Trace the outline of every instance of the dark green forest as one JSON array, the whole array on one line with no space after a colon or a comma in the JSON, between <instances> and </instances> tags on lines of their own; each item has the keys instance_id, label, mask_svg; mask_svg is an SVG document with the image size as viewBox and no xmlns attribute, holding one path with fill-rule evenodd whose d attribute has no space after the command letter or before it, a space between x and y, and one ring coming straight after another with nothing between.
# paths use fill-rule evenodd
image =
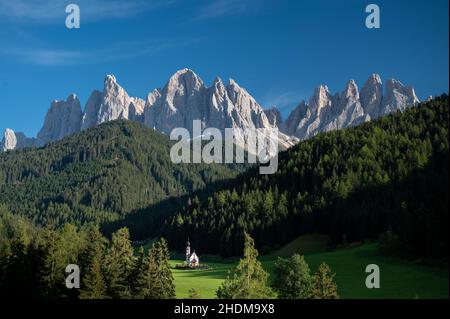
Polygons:
<instances>
[{"instance_id":1,"label":"dark green forest","mask_svg":"<svg viewBox=\"0 0 450 319\"><path fill-rule=\"evenodd\" d=\"M170 147L174 144L167 136L157 133L141 124L129 121L114 121L93 128L38 149L32 148L0 154L0 203L5 204L12 213L26 216L39 225L51 225L60 226L66 222L81 225L88 222L99 223L121 219L128 214L140 209L145 208L172 197L178 197L206 187L214 187L221 182L234 177L241 168L233 165L203 164L173 164L170 158Z\"/></svg>"},{"instance_id":2,"label":"dark green forest","mask_svg":"<svg viewBox=\"0 0 450 319\"><path fill-rule=\"evenodd\" d=\"M126 121L110 122L39 149L34 148L0 154L0 203L14 215L24 216L38 225L57 228L68 222L78 226L89 224L100 225L103 234L110 238L112 233L123 227L129 228L132 241L164 236L172 249L181 249L188 236L199 251L227 256L240 255L245 231L253 237L257 248L264 254L303 234L317 232L330 235L330 246L368 239L380 239L388 245L387 249L409 256L447 257L448 243L448 166L449 146L448 127L449 115L448 96L444 95L413 108L352 128L321 134L279 154L279 171L272 175L258 175L258 168L234 165L173 164L169 156L172 143L167 137L137 123Z\"/></svg>"},{"instance_id":3,"label":"dark green forest","mask_svg":"<svg viewBox=\"0 0 450 319\"><path fill-rule=\"evenodd\" d=\"M242 251L242 244L245 232L250 233L255 240L256 246L264 252L282 245L305 233L318 232L331 235L331 245L368 239L377 239L381 236L393 247L389 247L407 256L428 256L448 258L449 134L449 113L448 96L444 95L434 100L409 109L403 113L397 113L357 127L321 134L279 155L279 171L273 175L258 175L255 168L237 178L233 186L217 192L205 199L195 197L163 221L164 225L162 233L174 247L181 249L180 243L188 236L193 244L204 253L219 253L224 256L239 255Z\"/></svg>"},{"instance_id":4,"label":"dark green forest","mask_svg":"<svg viewBox=\"0 0 450 319\"><path fill-rule=\"evenodd\" d=\"M25 218L8 212L0 205L0 297L11 298L53 299L58 298L79 299L167 299L175 297L175 288L169 262L169 249L164 239L157 240L146 254L142 247L136 256L127 228L120 229L113 234L110 241L103 236L97 226L92 225L79 228L70 224L65 224L58 229L44 228L35 225ZM67 289L65 282L68 275L65 271L68 264L78 265L81 272L80 289Z\"/></svg>"}]
</instances>

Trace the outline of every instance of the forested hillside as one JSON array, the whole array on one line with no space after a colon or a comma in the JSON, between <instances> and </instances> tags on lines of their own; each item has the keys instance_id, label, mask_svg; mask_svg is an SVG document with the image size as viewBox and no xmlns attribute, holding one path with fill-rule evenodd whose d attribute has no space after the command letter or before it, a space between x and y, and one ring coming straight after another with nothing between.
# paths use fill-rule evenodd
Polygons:
<instances>
[{"instance_id":1,"label":"forested hillside","mask_svg":"<svg viewBox=\"0 0 450 319\"><path fill-rule=\"evenodd\" d=\"M137 123L129 121L114 121L88 130L42 148L32 148L0 154L0 204L5 204L12 213L26 216L38 224L59 226L65 222L71 222L79 225L88 222L102 222L120 219L130 212L150 206L170 197L176 197L236 176L238 168L224 165L182 164L173 164L170 158L170 148L173 143L168 137Z\"/></svg>"},{"instance_id":2,"label":"forested hillside","mask_svg":"<svg viewBox=\"0 0 450 319\"><path fill-rule=\"evenodd\" d=\"M0 154L0 203L14 214L26 216L38 224L60 226L67 221L79 225L90 222L102 225L102 230L108 235L122 227L129 227L132 240L165 236L171 247L182 249L187 236L201 253L219 253L226 256L241 254L244 232L249 232L262 253L275 248L305 233L318 232L330 235L333 244L376 238L388 230L389 237L382 237L406 255L445 256L448 246L448 164L449 148L448 127L449 113L447 96L443 96L419 106L357 127L321 134L280 154L278 172L273 175L259 175L256 167L240 175L246 166L205 165L201 164L173 164L170 159L170 147L172 143L167 137L137 123L126 121L110 122L39 149L34 148Z\"/></svg>"},{"instance_id":3,"label":"forested hillside","mask_svg":"<svg viewBox=\"0 0 450 319\"><path fill-rule=\"evenodd\" d=\"M204 253L220 253L227 256L240 254L244 234L247 230L253 237L258 247L264 250L276 247L302 234L319 231L330 235L334 244L371 238L376 239L387 230L398 248L406 255L447 256L448 248L448 206L449 184L448 168L449 148L449 114L448 95L405 111L353 128L321 134L281 154L278 173L270 176L258 175L255 169L236 179L234 187L214 193L203 201L195 198L166 220L162 233L173 247L181 248L185 238L189 236L194 246Z\"/></svg>"}]
</instances>

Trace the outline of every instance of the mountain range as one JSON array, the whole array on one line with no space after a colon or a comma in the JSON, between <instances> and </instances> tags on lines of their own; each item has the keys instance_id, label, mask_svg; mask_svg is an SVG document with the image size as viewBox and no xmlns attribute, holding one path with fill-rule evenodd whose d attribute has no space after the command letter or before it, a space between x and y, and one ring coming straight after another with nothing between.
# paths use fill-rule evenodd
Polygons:
<instances>
[{"instance_id":1,"label":"mountain range","mask_svg":"<svg viewBox=\"0 0 450 319\"><path fill-rule=\"evenodd\" d=\"M79 98L74 94L70 94L66 100L52 100L43 125L36 138L32 138L8 128L4 132L0 147L4 151L34 146L39 147L102 123L120 119L126 119L139 122L162 133L169 134L174 127L186 127L191 133L193 120L202 120L202 127L214 127L223 131L226 128L250 129L255 128L279 128L279 143L281 148L286 149L294 145L300 140L308 139L319 133L357 125L384 115L403 110L420 102L412 87L404 86L400 81L392 79L387 81L384 92L380 77L375 74L371 75L360 91L354 80L350 80L342 92L332 95L327 86L322 85L317 88L307 104L304 100L294 109L284 123L276 107L265 110L250 94L231 78L226 85L218 76L208 88L201 78L190 69L182 69L173 74L164 87L151 91L145 100L137 97L130 97L126 91L117 81L114 75L107 75L104 80L103 91L93 90L83 110ZM246 137L237 137L236 144L244 144Z\"/></svg>"}]
</instances>

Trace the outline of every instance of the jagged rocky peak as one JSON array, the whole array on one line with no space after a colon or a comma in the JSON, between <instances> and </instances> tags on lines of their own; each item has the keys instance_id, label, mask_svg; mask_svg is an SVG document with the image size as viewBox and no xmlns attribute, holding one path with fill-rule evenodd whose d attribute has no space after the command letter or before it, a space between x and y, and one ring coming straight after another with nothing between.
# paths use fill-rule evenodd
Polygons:
<instances>
[{"instance_id":1,"label":"jagged rocky peak","mask_svg":"<svg viewBox=\"0 0 450 319\"><path fill-rule=\"evenodd\" d=\"M328 87L325 85L321 85L315 89L314 94L310 101L310 106L315 110L319 110L331 104L331 96Z\"/></svg>"},{"instance_id":2,"label":"jagged rocky peak","mask_svg":"<svg viewBox=\"0 0 450 319\"><path fill-rule=\"evenodd\" d=\"M105 76L104 83L105 88L108 87L114 87L117 82L115 75L111 74L109 74Z\"/></svg>"},{"instance_id":3,"label":"jagged rocky peak","mask_svg":"<svg viewBox=\"0 0 450 319\"><path fill-rule=\"evenodd\" d=\"M121 118L127 119L128 117L129 106L131 102L130 98L125 90L118 84L116 79L114 75L107 75L105 78L101 104L99 110L96 123L99 124Z\"/></svg>"},{"instance_id":4,"label":"jagged rocky peak","mask_svg":"<svg viewBox=\"0 0 450 319\"><path fill-rule=\"evenodd\" d=\"M204 82L193 70L186 68L179 70L173 74L170 78L168 82L168 86L185 87L189 91L197 91L204 87Z\"/></svg>"},{"instance_id":5,"label":"jagged rocky peak","mask_svg":"<svg viewBox=\"0 0 450 319\"><path fill-rule=\"evenodd\" d=\"M344 92L344 97L347 98L352 98L359 99L359 91L356 82L352 79L347 82L346 88Z\"/></svg>"},{"instance_id":6,"label":"jagged rocky peak","mask_svg":"<svg viewBox=\"0 0 450 319\"><path fill-rule=\"evenodd\" d=\"M11 129L8 128L4 131L2 140L0 142L0 151L5 151L24 148L27 147L40 146L38 142L35 138L30 138L26 137L24 133L20 132L15 132Z\"/></svg>"},{"instance_id":7,"label":"jagged rocky peak","mask_svg":"<svg viewBox=\"0 0 450 319\"><path fill-rule=\"evenodd\" d=\"M7 129L4 130L3 137L0 146L2 150L3 151L12 150L16 148L17 144L17 139L15 133L12 129L7 128Z\"/></svg>"},{"instance_id":8,"label":"jagged rocky peak","mask_svg":"<svg viewBox=\"0 0 450 319\"><path fill-rule=\"evenodd\" d=\"M220 77L216 77L213 82L211 89L210 87L211 92L211 96L216 99L214 102L214 104L219 105L220 103L221 102L216 100L219 99L223 100L227 94L225 85L224 84L224 83Z\"/></svg>"},{"instance_id":9,"label":"jagged rocky peak","mask_svg":"<svg viewBox=\"0 0 450 319\"><path fill-rule=\"evenodd\" d=\"M217 78L216 76L213 82L213 87L218 89L222 89L225 88L223 80L222 81L221 77L217 76Z\"/></svg>"},{"instance_id":10,"label":"jagged rocky peak","mask_svg":"<svg viewBox=\"0 0 450 319\"><path fill-rule=\"evenodd\" d=\"M212 87L208 89L207 106L207 116L209 120L211 126L217 127L221 127L225 120L225 116L231 114L233 108L233 104L230 100L225 86L221 78L220 77L216 77L213 82Z\"/></svg>"},{"instance_id":11,"label":"jagged rocky peak","mask_svg":"<svg viewBox=\"0 0 450 319\"><path fill-rule=\"evenodd\" d=\"M284 121L280 127L282 131L289 135L294 136L296 135L296 132L303 119L304 121L307 117L307 112L309 111L309 107L308 106L304 100L302 100L298 106L294 108L294 109L289 115L285 122Z\"/></svg>"},{"instance_id":12,"label":"jagged rocky peak","mask_svg":"<svg viewBox=\"0 0 450 319\"><path fill-rule=\"evenodd\" d=\"M199 93L202 93L205 89L204 84L200 77L195 74L192 70L188 69L183 69L178 71L173 75L171 77L163 90L165 97L166 106L173 110L183 107L189 106L192 102L198 102Z\"/></svg>"},{"instance_id":13,"label":"jagged rocky peak","mask_svg":"<svg viewBox=\"0 0 450 319\"><path fill-rule=\"evenodd\" d=\"M324 132L356 125L361 123L399 110L402 111L407 107L412 106L419 102L413 88L408 86L404 86L400 81L394 80L387 80L385 93L383 96L383 88L380 76L376 74L372 74L365 83L360 92L358 90L358 86L354 80L349 80L343 92L331 96L327 86L322 85L315 89L314 93L308 105L303 103L294 109L282 127L283 131L302 139L310 138L320 132Z\"/></svg>"},{"instance_id":14,"label":"jagged rocky peak","mask_svg":"<svg viewBox=\"0 0 450 319\"><path fill-rule=\"evenodd\" d=\"M272 108L264 110L264 112L268 119L271 126L275 127L279 127L282 123L282 117L280 112L277 107L272 107Z\"/></svg>"},{"instance_id":15,"label":"jagged rocky peak","mask_svg":"<svg viewBox=\"0 0 450 319\"><path fill-rule=\"evenodd\" d=\"M416 95L415 91L411 86L407 86L403 85L400 81L393 79L389 79L386 83L386 89L380 116L381 115L388 114L393 112L400 111L405 111L406 107L415 105L420 102Z\"/></svg>"},{"instance_id":16,"label":"jagged rocky peak","mask_svg":"<svg viewBox=\"0 0 450 319\"><path fill-rule=\"evenodd\" d=\"M156 89L149 93L146 100L129 96L123 87L119 85L114 75L105 75L103 91L93 90L82 113L78 98L73 93L64 101L53 100L46 116L44 124L36 139L30 139L11 130L6 131L0 148L18 148L24 145L42 145L104 122L119 119L127 119L142 122L162 133L169 133L176 127L186 128L192 132L192 124L194 120L201 120L203 127L230 128L267 128L278 127L285 133L303 140L322 132L347 127L400 110L419 102L414 89L396 80L387 80L384 94L380 75L373 74L369 77L360 91L354 79L349 81L342 92L332 95L326 85L321 85L315 89L308 103L302 101L292 112L283 124L280 115L276 109L264 110L252 95L231 78L226 86L218 76L213 82L211 87L207 88L201 78L190 69L183 69L174 73L167 82L163 89ZM287 145L295 140L283 135Z\"/></svg>"},{"instance_id":17,"label":"jagged rocky peak","mask_svg":"<svg viewBox=\"0 0 450 319\"><path fill-rule=\"evenodd\" d=\"M246 98L248 100L245 102L250 102L254 105L257 104L247 91L240 86L234 79L229 79L228 84L226 87L227 92L230 99L235 104L239 102L239 98L242 97Z\"/></svg>"},{"instance_id":18,"label":"jagged rocky peak","mask_svg":"<svg viewBox=\"0 0 450 319\"><path fill-rule=\"evenodd\" d=\"M131 101L129 106L129 110L128 119L131 120L139 122L144 122L144 114L146 102L145 100L138 98L131 98Z\"/></svg>"},{"instance_id":19,"label":"jagged rocky peak","mask_svg":"<svg viewBox=\"0 0 450 319\"><path fill-rule=\"evenodd\" d=\"M214 127L223 131L226 128L268 128L272 127L263 109L250 94L235 81L230 79L226 87L219 77L215 78L210 88L206 87L201 78L190 69L183 69L176 72L169 80L162 90L153 91L147 99L145 110L145 125L167 134L177 127L187 128L192 133L192 125L194 120L200 120L203 127Z\"/></svg>"},{"instance_id":20,"label":"jagged rocky peak","mask_svg":"<svg viewBox=\"0 0 450 319\"><path fill-rule=\"evenodd\" d=\"M175 127L184 127L191 131L193 120L203 120L206 112L206 94L207 90L201 78L189 69L182 69L172 75L162 90L155 90L148 96L144 114L144 123L150 127L167 134Z\"/></svg>"},{"instance_id":21,"label":"jagged rocky peak","mask_svg":"<svg viewBox=\"0 0 450 319\"><path fill-rule=\"evenodd\" d=\"M94 90L91 94L85 106L85 107L82 120L81 127L82 130L93 127L97 124L97 118L102 100L102 92L98 91L99 90Z\"/></svg>"},{"instance_id":22,"label":"jagged rocky peak","mask_svg":"<svg viewBox=\"0 0 450 319\"><path fill-rule=\"evenodd\" d=\"M366 114L373 118L377 116L377 111L379 111L382 102L383 94L382 82L380 76L377 74L372 74L366 81L361 90L360 97L361 103L363 107Z\"/></svg>"},{"instance_id":23,"label":"jagged rocky peak","mask_svg":"<svg viewBox=\"0 0 450 319\"><path fill-rule=\"evenodd\" d=\"M44 144L50 141L53 141L61 139L66 136L80 131L80 127L82 118L82 113L79 98L74 94L70 94L66 100L56 100L52 101L50 108L46 115L43 127L42 127L37 136L39 141Z\"/></svg>"},{"instance_id":24,"label":"jagged rocky peak","mask_svg":"<svg viewBox=\"0 0 450 319\"><path fill-rule=\"evenodd\" d=\"M86 104L82 121L81 128L84 129L106 122L118 119L128 119L143 122L144 120L144 111L146 102L142 99L129 96L125 89L118 83L116 77L113 75L106 75L104 79L104 85L102 93L96 90L92 92L92 93Z\"/></svg>"}]
</instances>

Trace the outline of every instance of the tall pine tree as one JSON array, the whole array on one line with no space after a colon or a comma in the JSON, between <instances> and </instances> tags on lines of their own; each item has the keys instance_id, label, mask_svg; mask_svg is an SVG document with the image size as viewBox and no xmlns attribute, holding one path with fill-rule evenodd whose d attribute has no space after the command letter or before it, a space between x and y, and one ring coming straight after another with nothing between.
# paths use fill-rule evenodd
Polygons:
<instances>
[{"instance_id":1,"label":"tall pine tree","mask_svg":"<svg viewBox=\"0 0 450 319\"><path fill-rule=\"evenodd\" d=\"M221 299L258 299L273 298L274 294L272 290L268 285L268 273L265 272L261 264L257 259L258 253L254 246L254 242L248 233L244 233L245 239L244 258L241 259L234 273L233 277L228 277L222 284L217 291L217 297Z\"/></svg>"},{"instance_id":2,"label":"tall pine tree","mask_svg":"<svg viewBox=\"0 0 450 319\"><path fill-rule=\"evenodd\" d=\"M149 253L148 260L149 282L149 293L147 297L151 299L170 299L175 298L175 288L173 275L169 263L170 256L168 246L164 238L162 238L153 245Z\"/></svg>"},{"instance_id":3,"label":"tall pine tree","mask_svg":"<svg viewBox=\"0 0 450 319\"><path fill-rule=\"evenodd\" d=\"M94 256L88 269L86 274L83 278L83 287L80 292L79 299L102 299L107 298L106 283L102 273L100 256Z\"/></svg>"},{"instance_id":4,"label":"tall pine tree","mask_svg":"<svg viewBox=\"0 0 450 319\"><path fill-rule=\"evenodd\" d=\"M114 298L130 298L132 297L129 280L129 276L134 262L133 250L128 229L126 228L120 228L117 232L113 233L112 238L111 245L105 258L105 272L107 280L108 291L108 295Z\"/></svg>"},{"instance_id":5,"label":"tall pine tree","mask_svg":"<svg viewBox=\"0 0 450 319\"><path fill-rule=\"evenodd\" d=\"M79 297L82 299L102 299L107 298L106 284L101 265L104 255L106 240L100 232L98 226L92 226L88 232L87 239L88 237L87 244L82 255L82 288Z\"/></svg>"}]
</instances>

